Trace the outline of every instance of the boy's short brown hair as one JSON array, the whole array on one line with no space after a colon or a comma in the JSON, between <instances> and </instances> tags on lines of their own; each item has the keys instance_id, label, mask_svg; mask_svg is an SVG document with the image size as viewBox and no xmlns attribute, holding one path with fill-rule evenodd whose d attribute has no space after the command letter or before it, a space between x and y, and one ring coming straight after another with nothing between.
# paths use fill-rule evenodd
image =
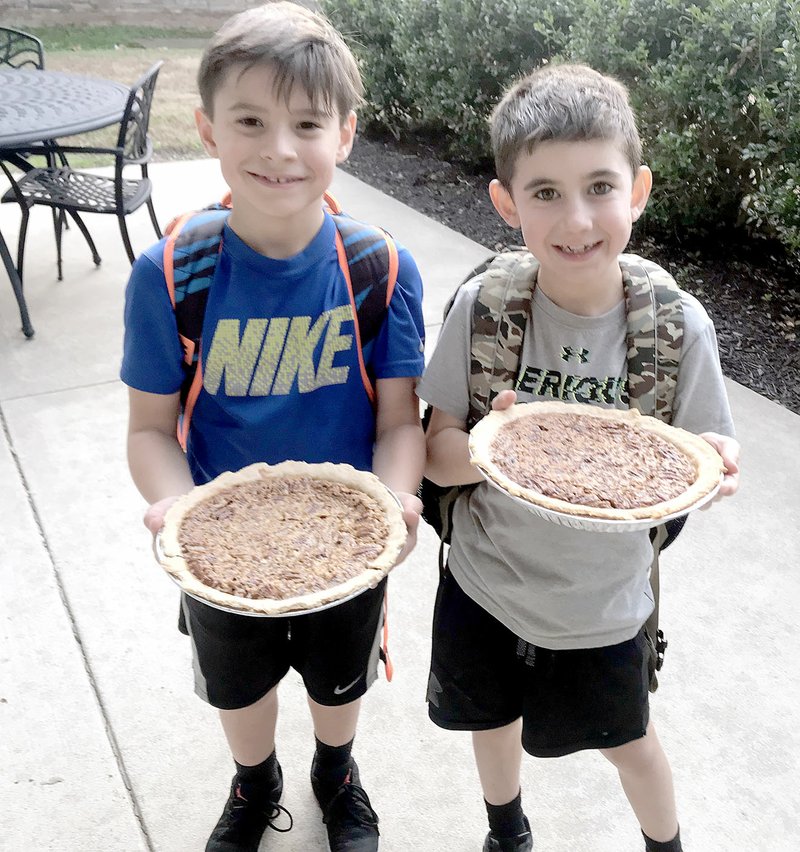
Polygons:
<instances>
[{"instance_id":1,"label":"boy's short brown hair","mask_svg":"<svg viewBox=\"0 0 800 852\"><path fill-rule=\"evenodd\" d=\"M204 52L198 73L198 87L203 107L207 115L212 119L214 95L231 69L240 74L257 65L267 65L275 72L276 96L289 98L293 84L299 83L306 91L314 108L329 114L337 113L343 119L362 102L363 86L356 60L340 34L325 18L294 2L272 2L237 14L227 20L211 39Z\"/></svg>"},{"instance_id":2,"label":"boy's short brown hair","mask_svg":"<svg viewBox=\"0 0 800 852\"><path fill-rule=\"evenodd\" d=\"M561 141L617 140L635 175L641 165L642 147L627 90L623 84L584 65L563 64L544 66L523 78L510 88L493 111L490 121L491 138L498 180L509 190L518 156L523 151L530 153L540 142Z\"/></svg>"}]
</instances>

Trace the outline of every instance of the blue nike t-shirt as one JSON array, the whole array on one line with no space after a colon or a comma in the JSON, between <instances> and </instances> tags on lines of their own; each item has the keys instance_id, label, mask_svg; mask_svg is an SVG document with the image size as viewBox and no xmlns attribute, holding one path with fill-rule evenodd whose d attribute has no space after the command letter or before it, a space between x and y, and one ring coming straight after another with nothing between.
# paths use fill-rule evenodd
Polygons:
<instances>
[{"instance_id":1,"label":"blue nike t-shirt","mask_svg":"<svg viewBox=\"0 0 800 852\"><path fill-rule=\"evenodd\" d=\"M348 463L360 469L371 470L375 427L374 411L363 384L357 354L355 328L348 289L337 261L334 221L327 213L322 228L305 250L287 260L264 257L242 242L227 225L204 319L202 342L203 387L193 410L186 453L195 483L203 483L222 473L256 462L278 463L285 460ZM143 254L134 265L126 292L124 345L121 378L130 387L150 393L171 394L179 390L183 380L183 353L164 277L162 240ZM421 280L413 258L400 246L398 280L380 334L364 353L376 379L418 376L422 374L424 330Z\"/></svg>"}]
</instances>

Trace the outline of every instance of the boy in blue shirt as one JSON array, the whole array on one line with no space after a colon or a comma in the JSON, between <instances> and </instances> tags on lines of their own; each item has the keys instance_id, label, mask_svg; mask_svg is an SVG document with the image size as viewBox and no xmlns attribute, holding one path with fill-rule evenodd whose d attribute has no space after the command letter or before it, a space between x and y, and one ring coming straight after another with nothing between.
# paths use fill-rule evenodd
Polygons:
<instances>
[{"instance_id":1,"label":"boy in blue shirt","mask_svg":"<svg viewBox=\"0 0 800 852\"><path fill-rule=\"evenodd\" d=\"M362 86L355 59L328 21L293 3L274 3L233 16L214 36L205 51L197 79L203 106L195 112L199 134L208 153L217 159L232 195L232 211L225 226L202 329L203 386L194 406L185 455L176 439L184 356L165 281L162 242L145 252L134 265L127 291L122 379L130 388L129 463L134 482L150 504L144 523L156 534L171 503L195 485L255 462L335 462L373 471L400 497L410 537L400 559L413 547L420 506L416 493L425 453L414 386L423 366L422 290L418 271L409 253L400 247L397 282L383 324L366 357L375 380L374 408L362 379L348 289L337 259L334 220L323 209L323 195L352 147ZM275 750L278 683L292 666L303 675L317 743L311 774L333 852L372 852L378 848L377 817L362 786L351 750L362 696L376 677L378 636L382 623L383 584L331 609L294 618L255 618L219 611L183 595L182 611L196 658L195 687L199 696L217 708L237 768L226 806L207 844L207 852L256 852L263 832L279 817L283 778ZM268 327L289 328L277 365L262 365L269 342L250 330Z\"/></svg>"},{"instance_id":2,"label":"boy in blue shirt","mask_svg":"<svg viewBox=\"0 0 800 852\"><path fill-rule=\"evenodd\" d=\"M429 425L427 477L441 485L478 484L461 495L454 506L451 549L436 601L428 701L430 718L442 728L470 731L490 824L483 852L526 852L533 848L532 832L521 807L520 766L523 749L536 756L553 757L596 748L615 766L651 852L681 852L671 770L648 713L648 649L643 627L654 606L647 572L653 556L648 531L598 533L555 524L536 516L481 480L468 455L468 433L471 319L480 278L460 289L417 392L434 407ZM627 387L626 310L619 256L647 202L653 177L641 160L641 145L625 89L616 81L583 66L543 67L512 87L493 112L491 128L497 175L489 190L497 211L510 226L521 229L525 245L540 263L524 337L516 390L503 390L492 403L495 409L556 398L572 403L628 408L627 393L601 394L599 389ZM711 320L695 298L682 293L683 341L672 423L702 436L720 452L726 471L718 496L732 495L738 487L738 453Z\"/></svg>"}]
</instances>

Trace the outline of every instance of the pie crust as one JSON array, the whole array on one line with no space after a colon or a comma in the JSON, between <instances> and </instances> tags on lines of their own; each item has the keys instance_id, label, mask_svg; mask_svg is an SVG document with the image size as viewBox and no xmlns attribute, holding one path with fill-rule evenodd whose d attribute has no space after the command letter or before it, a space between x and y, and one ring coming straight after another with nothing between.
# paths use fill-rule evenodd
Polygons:
<instances>
[{"instance_id":1,"label":"pie crust","mask_svg":"<svg viewBox=\"0 0 800 852\"><path fill-rule=\"evenodd\" d=\"M399 501L375 475L343 464L286 461L276 465L256 463L235 472L226 472L206 484L197 486L173 504L167 512L159 541L159 561L185 593L223 609L266 616L308 612L339 602L375 586L391 570L405 542L407 531ZM301 493L300 501L318 486L322 492L339 492L348 518L352 516L350 501L363 508L361 519L371 516L385 521L378 552L363 556L363 566L356 575L322 589L313 587L328 582L314 566L328 566L332 554L339 555L355 538L349 533L340 537L334 513L314 512L307 499L286 515L269 496L252 505L252 494L268 489ZM270 597L250 597L225 591L198 577L189 567L200 552L205 561L194 563L197 569L213 565L215 559L227 564L235 563L238 575L247 579L247 572L263 572L266 565L277 572L274 585L281 585L281 571L298 573L298 565L311 574L310 591ZM209 510L215 517L207 520L209 555L205 546L182 545L182 529L202 529ZM263 558L256 541L263 529L269 529L269 549L279 548L269 560ZM350 571L359 567L358 546L348 555ZM262 512L263 522L254 512ZM245 498L251 501L242 509Z\"/></svg>"},{"instance_id":2,"label":"pie crust","mask_svg":"<svg viewBox=\"0 0 800 852\"><path fill-rule=\"evenodd\" d=\"M633 410L618 410L552 401L517 404L503 411L492 411L471 430L469 441L471 461L491 483L513 496L542 509L579 518L613 521L654 520L684 512L703 502L719 486L724 464L715 449L699 436ZM640 502L634 499L639 492L657 495Z\"/></svg>"}]
</instances>

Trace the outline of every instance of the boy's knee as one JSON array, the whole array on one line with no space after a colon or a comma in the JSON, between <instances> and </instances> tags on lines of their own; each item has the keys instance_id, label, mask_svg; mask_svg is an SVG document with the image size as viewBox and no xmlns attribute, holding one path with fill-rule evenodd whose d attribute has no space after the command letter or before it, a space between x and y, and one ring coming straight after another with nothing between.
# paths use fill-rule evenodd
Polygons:
<instances>
[{"instance_id":1,"label":"boy's knee","mask_svg":"<svg viewBox=\"0 0 800 852\"><path fill-rule=\"evenodd\" d=\"M599 750L618 770L637 772L647 771L664 758L663 750L651 723L645 735L615 748Z\"/></svg>"}]
</instances>

